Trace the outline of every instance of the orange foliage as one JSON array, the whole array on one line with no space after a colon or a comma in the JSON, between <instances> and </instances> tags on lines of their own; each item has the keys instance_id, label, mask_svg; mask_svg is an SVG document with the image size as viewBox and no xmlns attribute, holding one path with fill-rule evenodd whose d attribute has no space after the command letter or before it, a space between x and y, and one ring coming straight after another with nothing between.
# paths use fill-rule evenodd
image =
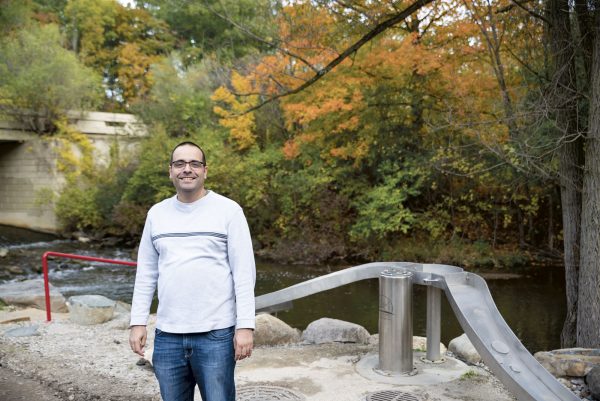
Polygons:
<instances>
[{"instance_id":1,"label":"orange foliage","mask_svg":"<svg viewBox=\"0 0 600 401\"><path fill-rule=\"evenodd\" d=\"M377 146L381 116L389 116L390 122L416 135L429 133L431 125L454 126L469 136L475 134L485 143L504 142L508 139L506 127L499 118L503 113L498 81L490 64L489 50L477 24L465 14L462 2L435 3L427 20L395 27L380 35L317 82L300 93L280 99L279 104L283 113L285 127L295 138L284 143L282 151L287 159L297 157L303 145L319 146L321 157L357 161L367 156L372 146ZM248 94L261 94L268 97L296 88L314 75L363 34L355 25L363 18L316 6L310 2L299 2L285 7L278 20L279 38L285 51L263 56L244 78L244 90L228 91L221 87L215 94L215 98L226 104L229 109L215 108L223 125L231 129L232 136L250 138L253 125L239 114L257 103ZM523 68L511 58L506 57L507 84L512 95L518 98L528 91L519 72ZM389 1L354 3L372 18L382 18L395 10ZM526 32L526 27L507 25L503 28L516 40L521 40L518 32ZM239 81L241 77L233 75L231 81Z\"/></svg>"},{"instance_id":2,"label":"orange foliage","mask_svg":"<svg viewBox=\"0 0 600 401\"><path fill-rule=\"evenodd\" d=\"M293 159L297 157L300 153L300 148L298 144L295 140L292 139L285 142L282 151L286 159Z\"/></svg>"}]
</instances>

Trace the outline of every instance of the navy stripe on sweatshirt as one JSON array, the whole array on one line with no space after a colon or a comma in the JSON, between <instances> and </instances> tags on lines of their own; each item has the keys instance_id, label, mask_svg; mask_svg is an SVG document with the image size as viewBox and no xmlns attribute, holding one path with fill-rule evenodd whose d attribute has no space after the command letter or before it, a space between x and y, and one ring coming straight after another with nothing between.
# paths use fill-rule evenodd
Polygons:
<instances>
[{"instance_id":1,"label":"navy stripe on sweatshirt","mask_svg":"<svg viewBox=\"0 0 600 401\"><path fill-rule=\"evenodd\" d=\"M189 233L166 233L157 235L152 237L152 242L161 238L178 237L186 237L203 236L207 236L219 238L227 241L227 235L225 234L213 232L191 232Z\"/></svg>"}]
</instances>

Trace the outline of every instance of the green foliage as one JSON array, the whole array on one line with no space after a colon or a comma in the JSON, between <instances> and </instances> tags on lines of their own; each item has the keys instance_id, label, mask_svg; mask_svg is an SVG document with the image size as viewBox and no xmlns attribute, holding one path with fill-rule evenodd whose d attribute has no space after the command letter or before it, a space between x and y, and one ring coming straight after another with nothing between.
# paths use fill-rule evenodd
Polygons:
<instances>
[{"instance_id":1,"label":"green foliage","mask_svg":"<svg viewBox=\"0 0 600 401\"><path fill-rule=\"evenodd\" d=\"M98 77L91 71L81 65L73 54L60 46L60 36L57 26L51 24L41 27L33 25L19 31L0 43L0 110L25 122L35 131L42 132L52 127L52 123L60 118L68 110L80 110L92 108L98 102L100 95L100 83Z\"/></svg>"},{"instance_id":2,"label":"green foliage","mask_svg":"<svg viewBox=\"0 0 600 401\"><path fill-rule=\"evenodd\" d=\"M169 135L175 137L189 136L197 130L211 124L210 103L211 84L209 77L209 62L184 68L177 54L172 54L169 59L165 59L153 66L151 71L153 75L154 84L146 101L137 105L135 109L141 116L146 123L160 125L165 128Z\"/></svg>"},{"instance_id":3,"label":"green foliage","mask_svg":"<svg viewBox=\"0 0 600 401\"><path fill-rule=\"evenodd\" d=\"M96 229L100 227L102 222L102 216L96 204L96 197L98 193L98 189L87 186L82 188L78 186L68 185L61 193L56 203L55 211L61 225L68 230L83 230Z\"/></svg>"},{"instance_id":4,"label":"green foliage","mask_svg":"<svg viewBox=\"0 0 600 401\"><path fill-rule=\"evenodd\" d=\"M178 38L177 49L181 52L183 64L187 66L194 64L207 57L215 57L219 63L225 64L248 55L257 53L260 43L234 26L232 22L236 23L261 37L267 38L271 36L269 30L275 28L273 23L272 2L264 0L230 0L190 1L183 2L176 0L149 0L142 3L147 10L157 17L167 22L175 32ZM229 18L231 22L226 21L218 17L215 13Z\"/></svg>"},{"instance_id":5,"label":"green foliage","mask_svg":"<svg viewBox=\"0 0 600 401\"><path fill-rule=\"evenodd\" d=\"M66 182L55 203L55 212L62 227L67 230L94 231L98 234L106 232L116 235L124 233L131 234L132 223L123 214L125 208L121 208L117 214L117 207L121 201L128 180L131 174L130 159L132 155L122 155L117 140L111 144L108 165L95 162L95 149L87 136L80 133L63 121L57 123L60 132L51 140L56 144L58 154L57 167L64 175ZM117 225L111 222L116 217Z\"/></svg>"},{"instance_id":6,"label":"green foliage","mask_svg":"<svg viewBox=\"0 0 600 401\"><path fill-rule=\"evenodd\" d=\"M157 132L142 143L139 158L139 162L136 167L135 171L129 180L123 195L123 200L148 207L157 202L167 197L172 196L174 192L173 187L168 177L168 168L170 160L170 153L172 149L178 141L168 137L166 133L158 127Z\"/></svg>"},{"instance_id":7,"label":"green foliage","mask_svg":"<svg viewBox=\"0 0 600 401\"><path fill-rule=\"evenodd\" d=\"M352 228L350 235L356 239L385 239L388 235L401 233L406 234L414 225L417 220L416 213L406 206L410 198L418 197L426 173L421 169L408 163L401 167L390 163L384 163L381 167L379 173L383 178L383 182L368 189L363 196L358 196L354 204L359 213L356 222Z\"/></svg>"},{"instance_id":8,"label":"green foliage","mask_svg":"<svg viewBox=\"0 0 600 401\"><path fill-rule=\"evenodd\" d=\"M15 30L21 29L28 24L30 16L30 2L23 0L0 0L0 37L4 37Z\"/></svg>"}]
</instances>

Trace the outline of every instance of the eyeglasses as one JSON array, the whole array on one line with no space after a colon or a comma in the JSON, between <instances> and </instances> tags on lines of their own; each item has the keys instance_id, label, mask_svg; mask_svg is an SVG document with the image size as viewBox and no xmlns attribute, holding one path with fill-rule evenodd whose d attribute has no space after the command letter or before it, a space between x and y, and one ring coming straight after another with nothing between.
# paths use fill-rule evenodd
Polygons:
<instances>
[{"instance_id":1,"label":"eyeglasses","mask_svg":"<svg viewBox=\"0 0 600 401\"><path fill-rule=\"evenodd\" d=\"M204 166L205 166L205 163L201 161L196 160L192 160L188 162L183 160L178 160L171 162L171 166L178 169L184 168L188 163L190 167L194 169L199 169Z\"/></svg>"}]
</instances>

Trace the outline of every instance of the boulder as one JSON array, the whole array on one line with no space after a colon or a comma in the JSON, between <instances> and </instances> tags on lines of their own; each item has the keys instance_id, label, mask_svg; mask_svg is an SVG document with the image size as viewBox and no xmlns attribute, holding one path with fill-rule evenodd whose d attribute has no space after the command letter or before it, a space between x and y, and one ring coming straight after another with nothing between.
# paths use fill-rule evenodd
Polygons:
<instances>
[{"instance_id":1,"label":"boulder","mask_svg":"<svg viewBox=\"0 0 600 401\"><path fill-rule=\"evenodd\" d=\"M420 352L427 352L427 338L419 336L413 336L413 341L412 346L413 350ZM379 334L374 334L370 336L369 344L375 344L375 345L379 343ZM440 342L440 353L442 356L446 353L447 349L445 345Z\"/></svg>"},{"instance_id":2,"label":"boulder","mask_svg":"<svg viewBox=\"0 0 600 401\"><path fill-rule=\"evenodd\" d=\"M100 295L82 295L69 297L68 304L70 315L70 320L77 324L88 325L103 323L112 319L116 305L116 302Z\"/></svg>"},{"instance_id":3,"label":"boulder","mask_svg":"<svg viewBox=\"0 0 600 401\"><path fill-rule=\"evenodd\" d=\"M115 312L116 313L122 313L129 314L131 310L131 304L121 301L116 301Z\"/></svg>"},{"instance_id":4,"label":"boulder","mask_svg":"<svg viewBox=\"0 0 600 401\"><path fill-rule=\"evenodd\" d=\"M476 365L482 361L481 357L465 333L462 334L462 335L450 341L448 348L456 357L470 364Z\"/></svg>"},{"instance_id":5,"label":"boulder","mask_svg":"<svg viewBox=\"0 0 600 401\"><path fill-rule=\"evenodd\" d=\"M413 336L413 344L412 346L414 350L426 352L427 350L427 337ZM445 345L444 344L440 342L440 353L442 356L446 353L447 349Z\"/></svg>"},{"instance_id":6,"label":"boulder","mask_svg":"<svg viewBox=\"0 0 600 401\"><path fill-rule=\"evenodd\" d=\"M11 265L6 267L6 270L10 273L14 275L20 275L25 273L25 272L21 267L13 265Z\"/></svg>"},{"instance_id":7,"label":"boulder","mask_svg":"<svg viewBox=\"0 0 600 401\"><path fill-rule=\"evenodd\" d=\"M27 307L30 306L45 310L45 302L44 279L33 279L19 282L8 283L0 285L0 300L7 304ZM50 295L50 303L52 312L67 312L67 307L64 296L55 288L49 283Z\"/></svg>"},{"instance_id":8,"label":"boulder","mask_svg":"<svg viewBox=\"0 0 600 401\"><path fill-rule=\"evenodd\" d=\"M600 364L600 349L574 348L569 348L550 351L537 352L534 356L543 367L556 377L562 377L566 376L575 377L583 377L587 375L593 367Z\"/></svg>"},{"instance_id":9,"label":"boulder","mask_svg":"<svg viewBox=\"0 0 600 401\"><path fill-rule=\"evenodd\" d=\"M589 390L591 394L596 400L600 400L600 365L596 365L590 370L586 376L586 381Z\"/></svg>"},{"instance_id":10,"label":"boulder","mask_svg":"<svg viewBox=\"0 0 600 401\"><path fill-rule=\"evenodd\" d=\"M106 323L106 327L111 329L122 330L128 330L130 327L130 314L121 313L119 314L115 314L111 320Z\"/></svg>"},{"instance_id":11,"label":"boulder","mask_svg":"<svg viewBox=\"0 0 600 401\"><path fill-rule=\"evenodd\" d=\"M357 324L340 320L328 318L321 318L309 324L302 335L302 340L310 343L319 344L335 342L349 343L368 344L370 339L370 334L365 328Z\"/></svg>"},{"instance_id":12,"label":"boulder","mask_svg":"<svg viewBox=\"0 0 600 401\"><path fill-rule=\"evenodd\" d=\"M265 313L256 316L256 326L254 334L254 343L257 345L278 345L283 344L296 343L300 341L300 331L291 327L281 320L271 315Z\"/></svg>"},{"instance_id":13,"label":"boulder","mask_svg":"<svg viewBox=\"0 0 600 401\"><path fill-rule=\"evenodd\" d=\"M130 315L131 305L121 301L116 301L113 318L106 324L107 328L122 330L128 330L130 327Z\"/></svg>"}]
</instances>

